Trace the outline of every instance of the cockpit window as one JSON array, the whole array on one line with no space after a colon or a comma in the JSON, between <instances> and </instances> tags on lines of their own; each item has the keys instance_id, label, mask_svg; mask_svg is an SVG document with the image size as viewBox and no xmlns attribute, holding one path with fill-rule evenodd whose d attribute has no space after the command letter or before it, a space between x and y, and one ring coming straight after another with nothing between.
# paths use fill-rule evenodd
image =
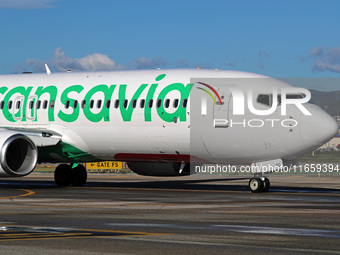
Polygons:
<instances>
[{"instance_id":1,"label":"cockpit window","mask_svg":"<svg viewBox=\"0 0 340 255\"><path fill-rule=\"evenodd\" d=\"M286 97L286 99L300 99L305 97L305 95L303 94L287 94Z\"/></svg>"},{"instance_id":2,"label":"cockpit window","mask_svg":"<svg viewBox=\"0 0 340 255\"><path fill-rule=\"evenodd\" d=\"M257 102L268 106L271 107L273 103L273 95L271 94L259 94L257 98ZM305 97L305 95L303 94L287 94L286 97L286 99L300 99ZM277 105L281 105L281 94L280 94L278 95L277 96Z\"/></svg>"},{"instance_id":3,"label":"cockpit window","mask_svg":"<svg viewBox=\"0 0 340 255\"><path fill-rule=\"evenodd\" d=\"M304 98L307 96L304 94L287 94L286 97L286 99L299 99ZM279 93L278 98L278 105L281 105L281 96Z\"/></svg>"},{"instance_id":4,"label":"cockpit window","mask_svg":"<svg viewBox=\"0 0 340 255\"><path fill-rule=\"evenodd\" d=\"M257 102L268 106L271 107L272 105L272 95L270 94L260 94L259 96L258 94L257 101Z\"/></svg>"}]
</instances>

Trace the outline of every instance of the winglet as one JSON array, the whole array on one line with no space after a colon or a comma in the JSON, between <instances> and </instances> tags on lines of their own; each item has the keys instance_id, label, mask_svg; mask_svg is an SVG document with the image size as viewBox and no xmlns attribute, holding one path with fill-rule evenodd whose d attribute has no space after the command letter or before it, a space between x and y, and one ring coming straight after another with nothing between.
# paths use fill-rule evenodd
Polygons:
<instances>
[{"instance_id":1,"label":"winglet","mask_svg":"<svg viewBox=\"0 0 340 255\"><path fill-rule=\"evenodd\" d=\"M50 75L51 73L51 72L47 64L45 62L45 67L47 75Z\"/></svg>"}]
</instances>

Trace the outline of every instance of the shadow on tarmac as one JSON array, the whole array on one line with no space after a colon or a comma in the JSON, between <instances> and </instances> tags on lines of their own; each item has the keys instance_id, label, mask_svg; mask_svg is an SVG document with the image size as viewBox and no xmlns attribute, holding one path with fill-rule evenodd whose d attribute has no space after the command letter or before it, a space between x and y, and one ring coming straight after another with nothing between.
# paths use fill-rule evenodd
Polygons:
<instances>
[{"instance_id":1,"label":"shadow on tarmac","mask_svg":"<svg viewBox=\"0 0 340 255\"><path fill-rule=\"evenodd\" d=\"M123 181L115 180L111 182L88 181L82 188L91 187L106 187L134 189L138 189L173 190L189 190L202 191L206 190L213 191L234 191L249 192L248 183L249 178L218 178L214 179L186 180L175 180L135 181ZM31 180L26 180L20 179L16 180L10 179L2 179L0 182L0 189L58 189L66 187L58 187L53 181ZM322 188L310 187L272 186L269 191L269 193L313 193L329 193L340 194L340 189ZM245 184L233 184L232 181L243 181Z\"/></svg>"}]
</instances>

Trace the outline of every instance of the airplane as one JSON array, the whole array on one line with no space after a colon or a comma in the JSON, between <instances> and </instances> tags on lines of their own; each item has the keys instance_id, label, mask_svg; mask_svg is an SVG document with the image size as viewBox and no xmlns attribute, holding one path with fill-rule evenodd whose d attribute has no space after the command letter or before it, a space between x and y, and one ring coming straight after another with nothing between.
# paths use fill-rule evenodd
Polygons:
<instances>
[{"instance_id":1,"label":"airplane","mask_svg":"<svg viewBox=\"0 0 340 255\"><path fill-rule=\"evenodd\" d=\"M250 164L254 166L289 166L299 156L318 148L333 137L338 132L338 126L334 119L316 105L309 104L310 94L308 90L294 87L279 80L262 75L239 71L193 69L145 70L52 73L46 64L46 73L34 74L14 74L0 75L0 177L19 177L29 175L35 168L37 163L58 163L54 175L55 183L60 186L83 186L87 180L86 168L80 163L106 161L125 161L131 170L138 174L153 176L181 176L196 172L197 166L205 164ZM257 170L250 179L248 186L252 192L268 191L270 184L269 179Z\"/></svg>"}]
</instances>

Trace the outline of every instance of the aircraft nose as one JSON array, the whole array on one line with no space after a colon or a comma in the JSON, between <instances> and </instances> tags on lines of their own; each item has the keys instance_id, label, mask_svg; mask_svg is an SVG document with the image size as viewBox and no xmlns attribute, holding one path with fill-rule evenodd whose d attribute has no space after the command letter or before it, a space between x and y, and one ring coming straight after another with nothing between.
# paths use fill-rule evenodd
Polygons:
<instances>
[{"instance_id":1,"label":"aircraft nose","mask_svg":"<svg viewBox=\"0 0 340 255\"><path fill-rule=\"evenodd\" d=\"M327 142L334 137L337 133L339 129L337 122L332 117L319 107L315 105L311 104L306 104L306 108L311 114L311 116L307 116L305 115L301 116L301 131L302 139L306 147L313 149L315 149L321 146Z\"/></svg>"}]
</instances>

